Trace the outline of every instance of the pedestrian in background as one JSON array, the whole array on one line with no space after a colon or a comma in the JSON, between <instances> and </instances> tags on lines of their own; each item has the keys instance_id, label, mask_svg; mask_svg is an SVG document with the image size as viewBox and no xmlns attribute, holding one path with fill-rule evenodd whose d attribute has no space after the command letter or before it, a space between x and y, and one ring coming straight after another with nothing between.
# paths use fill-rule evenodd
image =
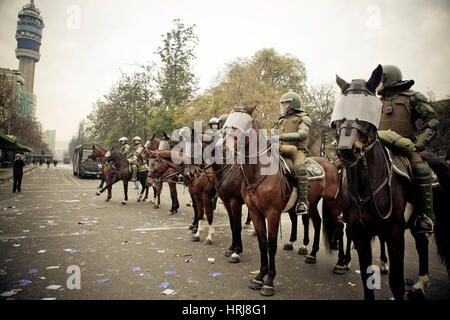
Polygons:
<instances>
[{"instance_id":1,"label":"pedestrian in background","mask_svg":"<svg viewBox=\"0 0 450 320\"><path fill-rule=\"evenodd\" d=\"M25 165L24 161L21 158L20 154L15 154L15 159L13 165L13 181L14 179L13 186L13 193L17 191L21 193L21 185L23 174L23 168Z\"/></svg>"}]
</instances>

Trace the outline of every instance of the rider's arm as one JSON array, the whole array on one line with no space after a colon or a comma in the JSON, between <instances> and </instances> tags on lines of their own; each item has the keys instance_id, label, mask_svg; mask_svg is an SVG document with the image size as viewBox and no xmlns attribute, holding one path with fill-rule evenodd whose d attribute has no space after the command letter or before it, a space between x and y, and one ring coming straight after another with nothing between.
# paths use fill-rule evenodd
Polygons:
<instances>
[{"instance_id":1,"label":"rider's arm","mask_svg":"<svg viewBox=\"0 0 450 320\"><path fill-rule=\"evenodd\" d=\"M436 113L424 95L418 92L414 93L414 110L418 118L423 119L423 124L418 135L416 140L415 147L418 152L423 151L435 135L436 135L439 123Z\"/></svg>"}]
</instances>

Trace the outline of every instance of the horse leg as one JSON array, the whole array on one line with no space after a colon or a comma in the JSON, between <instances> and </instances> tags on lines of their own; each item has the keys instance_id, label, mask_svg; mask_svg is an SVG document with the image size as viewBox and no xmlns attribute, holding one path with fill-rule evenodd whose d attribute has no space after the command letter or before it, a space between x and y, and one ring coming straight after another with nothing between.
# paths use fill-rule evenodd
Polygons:
<instances>
[{"instance_id":1,"label":"horse leg","mask_svg":"<svg viewBox=\"0 0 450 320\"><path fill-rule=\"evenodd\" d=\"M387 259L385 247L386 242L382 236L379 236L380 250L380 270L381 274L388 274L389 270L388 260Z\"/></svg>"},{"instance_id":2,"label":"horse leg","mask_svg":"<svg viewBox=\"0 0 450 320\"><path fill-rule=\"evenodd\" d=\"M333 273L338 274L345 274L345 268L344 263L345 265L344 248L344 241L343 243L344 235L343 225L341 222L342 228L341 230L341 228L337 231L336 236L338 240L338 261L336 265L333 270Z\"/></svg>"},{"instance_id":3,"label":"horse leg","mask_svg":"<svg viewBox=\"0 0 450 320\"><path fill-rule=\"evenodd\" d=\"M317 260L316 255L319 249L320 239L321 225L322 221L320 217L319 213L317 209L317 205L318 201L316 202L310 203L309 207L310 211L310 215L314 228L314 235L313 246L312 251L310 255L305 255L305 262L311 264L315 264Z\"/></svg>"},{"instance_id":4,"label":"horse leg","mask_svg":"<svg viewBox=\"0 0 450 320\"><path fill-rule=\"evenodd\" d=\"M234 241L234 248L231 257L228 262L232 263L236 263L240 262L240 258L239 254L242 253L243 249L241 233L242 229L242 204L237 201L232 199L230 208L231 206L232 225L233 225L232 229Z\"/></svg>"},{"instance_id":5,"label":"horse leg","mask_svg":"<svg viewBox=\"0 0 450 320\"><path fill-rule=\"evenodd\" d=\"M179 205L177 195L176 184L172 182L168 181L171 197L172 205L170 211L172 213L176 213L179 207Z\"/></svg>"},{"instance_id":6,"label":"horse leg","mask_svg":"<svg viewBox=\"0 0 450 320\"><path fill-rule=\"evenodd\" d=\"M264 278L268 271L268 264L267 245L268 247L267 239L265 217L261 213L255 212L249 208L250 215L256 231L257 235L260 253L260 270L258 274L255 278L250 280L249 288L253 289L258 290L262 288L264 284Z\"/></svg>"},{"instance_id":7,"label":"horse leg","mask_svg":"<svg viewBox=\"0 0 450 320\"><path fill-rule=\"evenodd\" d=\"M213 202L214 200L210 198L207 194L203 194L202 200L204 205L204 216L206 216L209 227L208 230L208 235L204 243L206 245L211 245L213 241L213 237L215 233L215 230L213 224Z\"/></svg>"},{"instance_id":8,"label":"horse leg","mask_svg":"<svg viewBox=\"0 0 450 320\"><path fill-rule=\"evenodd\" d=\"M300 255L307 255L309 252L307 247L310 241L309 238L309 224L310 216L308 215L302 215L301 217L304 230L303 243L301 247L299 248L298 253Z\"/></svg>"},{"instance_id":9,"label":"horse leg","mask_svg":"<svg viewBox=\"0 0 450 320\"><path fill-rule=\"evenodd\" d=\"M109 202L112 197L112 187L110 187L108 188L107 199L104 201Z\"/></svg>"},{"instance_id":10,"label":"horse leg","mask_svg":"<svg viewBox=\"0 0 450 320\"><path fill-rule=\"evenodd\" d=\"M237 244L236 243L236 237L235 224L234 217L232 211L231 205L231 201L224 201L224 205L227 211L229 219L231 232L232 232L232 242L230 246L226 251L224 255L227 257L231 257L231 256L233 253Z\"/></svg>"},{"instance_id":11,"label":"horse leg","mask_svg":"<svg viewBox=\"0 0 450 320\"><path fill-rule=\"evenodd\" d=\"M293 250L293 241L294 243L297 239L297 229L298 217L295 211L296 210L291 209L288 213L291 221L291 233L290 237L289 242L285 243L283 247L283 250Z\"/></svg>"},{"instance_id":12,"label":"horse leg","mask_svg":"<svg viewBox=\"0 0 450 320\"><path fill-rule=\"evenodd\" d=\"M352 242L350 234L350 227L347 225L345 228L345 233L347 241L345 256L344 262L345 270L350 270L351 266L351 250ZM344 225L341 221L342 227L344 227Z\"/></svg>"},{"instance_id":13,"label":"horse leg","mask_svg":"<svg viewBox=\"0 0 450 320\"><path fill-rule=\"evenodd\" d=\"M204 231L204 218L205 212L204 205L202 199L197 199L197 197L193 197L193 205L195 202L195 204L197 208L197 214L198 228L196 233L193 237L192 241L195 242L199 242L201 236Z\"/></svg>"},{"instance_id":14,"label":"horse leg","mask_svg":"<svg viewBox=\"0 0 450 320\"><path fill-rule=\"evenodd\" d=\"M244 229L248 229L249 226L251 222L251 220L250 215L248 210L247 215L247 217L244 225Z\"/></svg>"},{"instance_id":15,"label":"horse leg","mask_svg":"<svg viewBox=\"0 0 450 320\"><path fill-rule=\"evenodd\" d=\"M155 197L153 202L154 204L154 209L159 209L160 201L160 195L162 191L162 186L163 186L162 182L158 182L156 188L155 187L156 193L156 197Z\"/></svg>"},{"instance_id":16,"label":"horse leg","mask_svg":"<svg viewBox=\"0 0 450 320\"><path fill-rule=\"evenodd\" d=\"M265 282L263 287L260 292L261 295L266 296L270 296L274 295L275 291L273 281L276 275L276 266L275 260L277 249L277 241L278 231L280 220L280 214L275 211L267 212L268 222L268 243L269 265L268 276Z\"/></svg>"},{"instance_id":17,"label":"horse leg","mask_svg":"<svg viewBox=\"0 0 450 320\"><path fill-rule=\"evenodd\" d=\"M127 196L128 188L128 180L123 180L124 197L124 199L121 203L122 205L126 205L126 201L128 201L128 194Z\"/></svg>"},{"instance_id":18,"label":"horse leg","mask_svg":"<svg viewBox=\"0 0 450 320\"><path fill-rule=\"evenodd\" d=\"M422 233L416 233L412 230L410 231L415 239L416 245L416 249L418 253L419 259L419 279L412 287L409 291L407 297L410 299L418 300L417 299L423 300L425 297L425 289L430 286L430 282L428 274L429 273L428 252L428 239L426 235Z\"/></svg>"},{"instance_id":19,"label":"horse leg","mask_svg":"<svg viewBox=\"0 0 450 320\"><path fill-rule=\"evenodd\" d=\"M389 282L391 290L394 296L395 300L403 300L403 296L405 291L404 272L404 251L405 247L404 238L404 231L397 231L391 235L386 239L388 248L389 259L391 266L389 274Z\"/></svg>"},{"instance_id":20,"label":"horse leg","mask_svg":"<svg viewBox=\"0 0 450 320\"><path fill-rule=\"evenodd\" d=\"M361 278L363 283L364 293L364 300L375 300L374 290L368 288L367 281L370 275L367 273L368 269L372 264L371 239L365 235L360 235L360 234L356 237L352 237L358 254L360 269ZM362 230L359 232L364 234Z\"/></svg>"}]
</instances>

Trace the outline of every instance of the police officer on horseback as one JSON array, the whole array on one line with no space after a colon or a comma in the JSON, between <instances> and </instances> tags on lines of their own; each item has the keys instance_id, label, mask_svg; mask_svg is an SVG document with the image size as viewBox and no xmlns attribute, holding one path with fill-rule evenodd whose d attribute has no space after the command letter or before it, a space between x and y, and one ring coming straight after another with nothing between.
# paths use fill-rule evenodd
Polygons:
<instances>
[{"instance_id":1,"label":"police officer on horseback","mask_svg":"<svg viewBox=\"0 0 450 320\"><path fill-rule=\"evenodd\" d=\"M119 141L121 144L120 153L124 155L128 155L130 148L130 146L127 141L128 141L128 138L126 137L121 137L119 140Z\"/></svg>"},{"instance_id":2,"label":"police officer on horseback","mask_svg":"<svg viewBox=\"0 0 450 320\"><path fill-rule=\"evenodd\" d=\"M128 152L127 160L131 167L132 175L131 182L135 182L137 179L137 174L138 166L142 164L138 162L137 157L138 156L137 151L139 148L143 147L141 143L141 137L137 136L133 138L134 146L134 148Z\"/></svg>"},{"instance_id":3,"label":"police officer on horseback","mask_svg":"<svg viewBox=\"0 0 450 320\"><path fill-rule=\"evenodd\" d=\"M279 130L280 150L283 156L290 158L293 162L294 173L298 195L298 200L296 208L297 215L307 214L308 208L308 186L306 164L307 149L309 138L309 131L312 121L308 115L301 107L301 98L296 92L287 92L280 98L280 107L281 115L273 127Z\"/></svg>"},{"instance_id":4,"label":"police officer on horseback","mask_svg":"<svg viewBox=\"0 0 450 320\"><path fill-rule=\"evenodd\" d=\"M210 119L208 124L210 128L208 131L210 132L208 133L218 133L219 129L219 119L215 117L214 117Z\"/></svg>"},{"instance_id":5,"label":"police officer on horseback","mask_svg":"<svg viewBox=\"0 0 450 320\"><path fill-rule=\"evenodd\" d=\"M382 141L387 137L396 142L402 138L408 138L412 144L411 150L406 154L411 162L415 186L418 196L419 215L415 221L414 225L417 232L424 233L433 232L435 219L433 211L432 186L432 172L426 161L423 161L419 153L424 150L436 133L439 122L434 110L424 95L410 89L414 84L414 80L402 80L402 73L398 67L391 65L383 65L383 77L377 93L381 96L382 106L382 110L379 129L379 136ZM415 124L418 119L422 119L423 123L419 131Z\"/></svg>"}]
</instances>

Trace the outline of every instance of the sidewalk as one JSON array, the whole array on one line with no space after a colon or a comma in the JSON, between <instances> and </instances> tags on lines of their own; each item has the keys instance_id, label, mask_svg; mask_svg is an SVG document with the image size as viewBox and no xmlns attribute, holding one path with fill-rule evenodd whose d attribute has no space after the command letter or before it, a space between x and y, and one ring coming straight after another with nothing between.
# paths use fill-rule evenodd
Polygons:
<instances>
[{"instance_id":1,"label":"sidewalk","mask_svg":"<svg viewBox=\"0 0 450 320\"><path fill-rule=\"evenodd\" d=\"M2 184L6 182L10 179L13 179L13 168L11 167L9 168L0 168L0 184ZM34 169L38 167L30 163L30 165L26 165L23 169L23 173L25 173Z\"/></svg>"}]
</instances>

